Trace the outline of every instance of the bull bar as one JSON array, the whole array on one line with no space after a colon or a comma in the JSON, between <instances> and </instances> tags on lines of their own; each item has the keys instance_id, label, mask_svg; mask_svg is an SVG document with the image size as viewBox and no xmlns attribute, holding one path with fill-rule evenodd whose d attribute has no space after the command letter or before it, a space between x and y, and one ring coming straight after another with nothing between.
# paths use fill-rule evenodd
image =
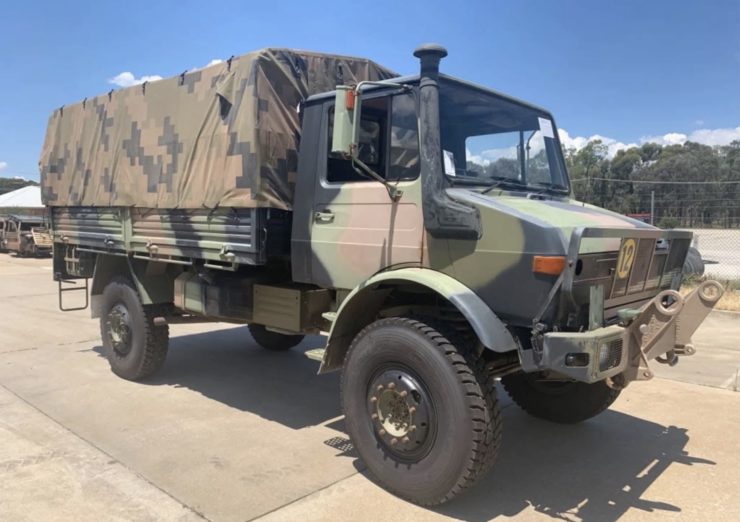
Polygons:
<instances>
[{"instance_id":1,"label":"bull bar","mask_svg":"<svg viewBox=\"0 0 740 522\"><path fill-rule=\"evenodd\" d=\"M618 324L595 327L594 323L589 331L573 332L554 331L543 333L537 331L542 327L537 318L534 324L532 350L520 350L520 361L525 372L549 371L566 378L588 383L605 380L610 387L622 388L634 380L649 380L654 376L647 363L653 360L673 366L681 355L693 355L695 351L690 338L725 292L723 286L716 281L710 280L704 282L685 296L672 289L661 291L638 309L625 309L620 311ZM608 238L691 239L691 232L650 229L627 230L584 228L573 231L568 251L568 268L562 274L553 290L562 289L565 300L572 302L573 266L578 258L581 240L586 237ZM542 312L554 301L555 291L553 291Z\"/></svg>"}]
</instances>

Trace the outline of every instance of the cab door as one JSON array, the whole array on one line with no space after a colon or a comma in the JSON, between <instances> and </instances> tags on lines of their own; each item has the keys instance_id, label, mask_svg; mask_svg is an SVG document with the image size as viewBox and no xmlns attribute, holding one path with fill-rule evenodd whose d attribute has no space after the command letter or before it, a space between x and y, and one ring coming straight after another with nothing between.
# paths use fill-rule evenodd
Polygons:
<instances>
[{"instance_id":1,"label":"cab door","mask_svg":"<svg viewBox=\"0 0 740 522\"><path fill-rule=\"evenodd\" d=\"M358 151L361 160L403 193L396 201L391 200L386 186L355 171L350 161L330 156L333 112L333 102L325 106L324 116L328 132L322 139L311 226L311 275L314 283L327 288L351 289L379 271L390 266L405 264L419 265L422 257L423 224L419 172L419 145L415 96L409 92L363 96L361 122L362 129Z\"/></svg>"}]
</instances>

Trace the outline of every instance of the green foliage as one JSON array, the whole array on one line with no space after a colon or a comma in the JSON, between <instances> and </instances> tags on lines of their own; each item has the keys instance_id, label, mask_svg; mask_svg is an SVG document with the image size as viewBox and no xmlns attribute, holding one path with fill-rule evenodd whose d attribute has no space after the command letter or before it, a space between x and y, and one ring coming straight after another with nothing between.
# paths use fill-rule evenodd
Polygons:
<instances>
[{"instance_id":1,"label":"green foliage","mask_svg":"<svg viewBox=\"0 0 740 522\"><path fill-rule=\"evenodd\" d=\"M13 191L26 186L33 185L38 185L38 183L34 181L26 180L15 178L8 178L0 177L0 195Z\"/></svg>"},{"instance_id":2,"label":"green foliage","mask_svg":"<svg viewBox=\"0 0 740 522\"><path fill-rule=\"evenodd\" d=\"M674 217L662 217L657 224L660 228L668 229L673 228L679 226L679 220Z\"/></svg>"},{"instance_id":3,"label":"green foliage","mask_svg":"<svg viewBox=\"0 0 740 522\"><path fill-rule=\"evenodd\" d=\"M651 191L655 199L655 223L664 228L681 227L740 227L740 144L737 140L726 146L714 147L690 142L680 145L663 146L651 143L617 152L613 158L608 159L606 146L596 139L580 150L571 149L564 151L567 167L572 180L575 198L624 214L649 214L651 207ZM712 182L700 184L685 184L685 182ZM639 183L647 180L661 183Z\"/></svg>"}]
</instances>

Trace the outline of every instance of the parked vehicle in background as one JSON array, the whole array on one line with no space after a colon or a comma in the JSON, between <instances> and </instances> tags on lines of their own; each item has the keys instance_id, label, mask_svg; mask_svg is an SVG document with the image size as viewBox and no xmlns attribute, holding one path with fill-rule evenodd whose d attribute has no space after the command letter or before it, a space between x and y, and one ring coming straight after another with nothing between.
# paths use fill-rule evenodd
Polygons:
<instances>
[{"instance_id":1,"label":"parked vehicle in background","mask_svg":"<svg viewBox=\"0 0 740 522\"><path fill-rule=\"evenodd\" d=\"M480 479L493 464L500 445L502 422L494 379L499 378L516 403L532 415L555 422L585 421L608 408L630 381L652 379L649 361L674 365L680 356L694 354L690 337L723 293L721 285L708 280L686 297L677 292L692 233L658 228L573 199L555 123L548 111L492 90L438 73L445 49L431 44L417 49L421 74L401 77L368 60L269 48L173 78L123 89L53 111L41 159L43 198L49 207L54 243L53 272L62 293L91 286L92 315L100 318L102 342L113 372L129 380L145 379L163 367L168 347L168 324L212 319L247 324L254 339L267 350L282 351L298 345L305 334L327 334L319 372L342 370L341 389L347 430L363 462L387 489L422 505L446 502Z\"/></svg>"},{"instance_id":2,"label":"parked vehicle in background","mask_svg":"<svg viewBox=\"0 0 740 522\"><path fill-rule=\"evenodd\" d=\"M705 269L704 261L698 249L692 246L691 246L688 251L683 267L683 274L686 276L700 276L704 275Z\"/></svg>"},{"instance_id":3,"label":"parked vehicle in background","mask_svg":"<svg viewBox=\"0 0 740 522\"><path fill-rule=\"evenodd\" d=\"M50 255L52 248L52 239L44 218L39 216L28 216L11 214L11 215L0 216L0 246L2 250L14 252L23 257L32 256Z\"/></svg>"}]
</instances>

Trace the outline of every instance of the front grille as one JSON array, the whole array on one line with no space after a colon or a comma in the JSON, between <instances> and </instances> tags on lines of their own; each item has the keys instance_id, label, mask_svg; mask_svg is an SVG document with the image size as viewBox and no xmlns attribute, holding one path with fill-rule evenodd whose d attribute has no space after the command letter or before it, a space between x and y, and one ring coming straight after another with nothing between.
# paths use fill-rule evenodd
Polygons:
<instances>
[{"instance_id":1,"label":"front grille","mask_svg":"<svg viewBox=\"0 0 740 522\"><path fill-rule=\"evenodd\" d=\"M621 363L623 352L623 340L621 339L612 340L602 344L599 349L599 371L604 372L616 367Z\"/></svg>"},{"instance_id":2,"label":"front grille","mask_svg":"<svg viewBox=\"0 0 740 522\"><path fill-rule=\"evenodd\" d=\"M576 302L587 303L589 299L589 286L600 286L604 287L605 308L617 307L640 300L648 299L661 290L669 288L675 277L680 274L685 256L691 241L685 238L673 238L668 241L658 241L654 238L636 238L634 258L628 271L620 277L617 265L619 255L618 251L584 254L579 257L579 263L576 267L573 290Z\"/></svg>"}]
</instances>

